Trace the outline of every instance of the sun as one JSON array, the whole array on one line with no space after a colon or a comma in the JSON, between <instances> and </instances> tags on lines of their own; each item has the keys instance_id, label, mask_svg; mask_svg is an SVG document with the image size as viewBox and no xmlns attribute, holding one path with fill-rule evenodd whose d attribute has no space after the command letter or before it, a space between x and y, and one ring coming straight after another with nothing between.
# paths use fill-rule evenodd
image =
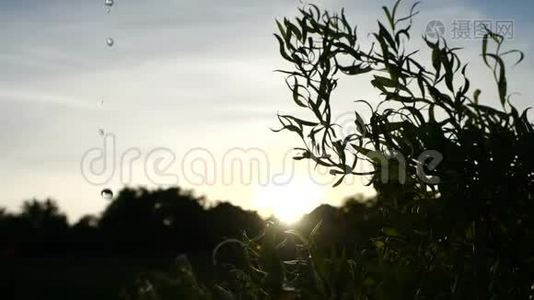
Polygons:
<instances>
[{"instance_id":1,"label":"sun","mask_svg":"<svg viewBox=\"0 0 534 300\"><path fill-rule=\"evenodd\" d=\"M254 193L253 200L256 207L263 215L273 215L281 221L287 224L292 224L300 220L304 214L309 212L319 205L324 192L319 185L310 180L300 178L284 184L272 184L258 187Z\"/></svg>"}]
</instances>

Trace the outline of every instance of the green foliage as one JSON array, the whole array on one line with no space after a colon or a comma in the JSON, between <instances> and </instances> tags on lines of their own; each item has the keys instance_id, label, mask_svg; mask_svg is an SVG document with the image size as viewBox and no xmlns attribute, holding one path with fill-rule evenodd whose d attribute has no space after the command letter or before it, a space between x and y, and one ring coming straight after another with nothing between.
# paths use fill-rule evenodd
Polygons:
<instances>
[{"instance_id":1,"label":"green foliage","mask_svg":"<svg viewBox=\"0 0 534 300\"><path fill-rule=\"evenodd\" d=\"M221 265L222 250L231 246L241 255L224 265L229 269L220 284L203 290L213 298L234 299L525 299L532 296L532 275L534 271L534 255L531 248L534 243L533 195L534 187L534 129L526 110L520 113L510 100L506 71L505 56L517 54L519 64L524 55L516 50L502 51L504 38L488 30L482 41L482 61L494 76L500 108L483 105L481 89L472 90L467 74L467 65L460 60L458 48L450 48L444 39L423 38L430 55L428 61L419 60L422 53L409 50L411 21L417 13L414 4L405 16L400 16L400 0L391 9L383 7L387 23L378 22L378 31L372 35L374 41L370 49L362 50L358 45L358 37L343 13L333 14L310 5L300 9L300 16L294 20L277 21L279 50L282 57L293 65L293 70L283 70L293 102L312 117L304 118L288 115L277 115L283 130L296 133L304 145L296 149L303 153L294 159L311 159L317 164L331 169L330 173L340 177L335 186L348 175L372 175L371 181L377 192L377 198L366 206L352 202L343 207L341 213L322 210L322 225L311 229L302 228L286 230L273 223L259 237L225 241L216 248L214 261ZM368 107L371 114L366 122L364 112L354 111L356 131L345 136L339 135L332 112L332 94L341 76L366 76L381 95L379 100L357 100ZM442 160L431 168L424 162L426 150L434 150ZM371 165L371 172L359 172L356 167L362 163ZM429 180L420 174L428 174L439 180ZM326 226L325 235L318 234Z\"/></svg>"},{"instance_id":2,"label":"green foliage","mask_svg":"<svg viewBox=\"0 0 534 300\"><path fill-rule=\"evenodd\" d=\"M199 283L196 278L189 262L185 257L179 257L176 261L175 269L171 272L166 274L159 272L152 272L143 274L139 276L133 288L133 291L124 291L121 295L121 299L142 300L177 299L189 299L193 300L200 299L213 299L206 287Z\"/></svg>"},{"instance_id":3,"label":"green foliage","mask_svg":"<svg viewBox=\"0 0 534 300\"><path fill-rule=\"evenodd\" d=\"M171 298L202 299L365 299L367 285L371 286L373 282L365 281L365 272L362 266L355 260L347 256L345 252L337 253L333 252L328 254L316 244L315 238L320 228L320 223L313 228L308 236L304 236L298 231L292 229L288 230L279 224L268 223L263 233L252 239L244 235L241 240L228 240L220 244L214 251L214 257L218 256L221 249L231 244L239 245L242 262L240 267L228 263L229 274L221 284L208 288L198 285L193 275L190 267L182 267L182 272L171 275L157 274L143 284L138 284L138 290L140 297L133 299L167 299ZM171 292L165 296L155 296L167 289ZM149 292L141 287L150 286ZM218 264L222 262L215 260Z\"/></svg>"},{"instance_id":4,"label":"green foliage","mask_svg":"<svg viewBox=\"0 0 534 300\"><path fill-rule=\"evenodd\" d=\"M481 104L482 92L478 89L472 91L466 65L460 60L458 48L450 48L444 39L423 38L431 58L426 62L420 59L421 52L409 50L411 20L417 13L414 4L405 16L399 16L399 0L392 9L384 7L387 23L378 22L378 31L372 35L374 42L368 51L360 49L355 29L349 23L344 14L332 14L313 5L300 9L300 16L294 21L277 22L279 31L276 35L281 56L294 66L293 70L279 71L285 74L294 102L313 117L306 119L280 114L281 130L295 132L302 141L303 147L296 148L304 153L295 159L310 159L321 165L332 169L331 174L340 175L338 185L345 176L367 174L357 171L358 164L366 163L371 166L372 182L386 215L383 233L375 237L377 255L370 259L378 261L382 271L370 270L372 280L380 283L383 291L398 290L397 298L527 298L530 292L534 255L528 250L534 242L532 223L534 179L534 128L525 111L521 112L512 104L508 90L505 56L518 55L518 64L524 57L518 50L502 51L504 38L488 30L482 42L482 58L494 77L501 106L497 108ZM380 100L358 100L372 111L364 125L364 113L355 111L355 122L359 130L341 137L332 115L331 98L341 75L348 76L371 76L370 84L381 93ZM436 150L444 160L435 168L426 171L421 156L428 150ZM430 182L421 177L422 170L438 179ZM390 299L374 292L370 297ZM400 169L405 176L393 176Z\"/></svg>"},{"instance_id":5,"label":"green foliage","mask_svg":"<svg viewBox=\"0 0 534 300\"><path fill-rule=\"evenodd\" d=\"M370 175L378 197L366 205L350 201L339 211L320 208L322 222L311 230L309 225L318 223L306 220L298 229L286 230L276 224L270 224L259 237L223 241L214 252L214 263L228 267L228 272L218 285L201 290L212 298L233 299L525 299L532 296L532 275L534 271L534 255L531 248L534 243L533 195L534 187L534 131L526 110L520 113L510 100L506 71L505 56L517 54L519 64L524 55L516 50L502 51L504 38L488 30L482 41L482 61L494 76L500 108L483 105L481 89L472 90L467 74L467 65L460 60L458 48L450 48L444 39L423 38L430 55L429 61L421 61L419 51L409 51L411 24L417 2L404 17L400 15L400 0L391 9L383 7L387 23L379 22L370 50L360 49L356 32L343 13L333 14L310 5L300 9L300 16L293 20L277 21L279 50L282 57L293 65L293 70L283 70L293 102L312 117L304 118L288 115L277 115L283 129L297 134L304 145L296 149L303 153L294 159L311 159L317 164L331 169L330 173L340 177L335 186L348 175ZM368 76L371 85L380 92L380 99L355 101L368 107L371 113L366 122L364 112L354 111L356 131L345 136L340 135L332 113L332 94L341 76ZM425 164L426 150L434 150L442 160L432 167ZM223 264L222 251L232 246L237 256ZM371 172L360 172L355 168L362 163L371 165ZM421 174L432 175L434 181Z\"/></svg>"}]
</instances>

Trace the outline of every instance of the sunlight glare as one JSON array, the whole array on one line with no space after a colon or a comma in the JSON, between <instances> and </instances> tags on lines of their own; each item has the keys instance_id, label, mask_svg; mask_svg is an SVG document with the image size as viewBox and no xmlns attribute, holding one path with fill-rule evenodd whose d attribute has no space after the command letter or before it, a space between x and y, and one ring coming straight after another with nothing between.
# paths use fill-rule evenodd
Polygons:
<instances>
[{"instance_id":1,"label":"sunlight glare","mask_svg":"<svg viewBox=\"0 0 534 300\"><path fill-rule=\"evenodd\" d=\"M258 210L265 214L271 214L281 221L287 224L292 224L300 220L304 214L308 213L319 205L323 194L322 188L311 180L297 179L285 184L270 184L266 186L262 186L258 187L254 196L254 201Z\"/></svg>"}]
</instances>

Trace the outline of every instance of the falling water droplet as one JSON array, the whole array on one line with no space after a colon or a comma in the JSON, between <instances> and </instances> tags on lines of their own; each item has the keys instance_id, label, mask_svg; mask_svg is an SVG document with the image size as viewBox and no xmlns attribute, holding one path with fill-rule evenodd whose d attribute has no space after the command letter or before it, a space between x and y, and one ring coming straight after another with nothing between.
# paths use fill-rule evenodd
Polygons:
<instances>
[{"instance_id":1,"label":"falling water droplet","mask_svg":"<svg viewBox=\"0 0 534 300\"><path fill-rule=\"evenodd\" d=\"M111 8L114 4L114 0L105 0L106 12L109 14L111 12Z\"/></svg>"},{"instance_id":2,"label":"falling water droplet","mask_svg":"<svg viewBox=\"0 0 534 300\"><path fill-rule=\"evenodd\" d=\"M108 47L112 47L114 44L114 39L110 37L106 39L106 43Z\"/></svg>"},{"instance_id":3,"label":"falling water droplet","mask_svg":"<svg viewBox=\"0 0 534 300\"><path fill-rule=\"evenodd\" d=\"M100 136L104 136L105 134L105 132L103 128L99 128L98 131L98 132Z\"/></svg>"},{"instance_id":4,"label":"falling water droplet","mask_svg":"<svg viewBox=\"0 0 534 300\"><path fill-rule=\"evenodd\" d=\"M113 193L110 189L106 188L101 191L101 195L104 200L111 200L113 197Z\"/></svg>"}]
</instances>

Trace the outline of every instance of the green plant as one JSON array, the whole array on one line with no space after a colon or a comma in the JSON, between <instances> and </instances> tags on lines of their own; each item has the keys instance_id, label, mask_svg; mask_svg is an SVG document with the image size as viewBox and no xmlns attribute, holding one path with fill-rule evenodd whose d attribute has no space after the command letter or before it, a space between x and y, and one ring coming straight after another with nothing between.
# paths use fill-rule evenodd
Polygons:
<instances>
[{"instance_id":1,"label":"green plant","mask_svg":"<svg viewBox=\"0 0 534 300\"><path fill-rule=\"evenodd\" d=\"M358 260L347 255L346 251L328 253L320 249L315 239L320 229L320 223L315 226L306 237L295 229L288 229L280 224L268 222L263 233L253 238L249 238L244 233L241 239L229 239L219 244L213 252L213 263L223 269L223 279L210 287L198 282L190 264L184 256L179 260L173 272L166 273L154 272L140 275L132 290L123 293L123 299L265 299L366 299L368 290L376 284L367 279L364 267ZM224 253L225 248L231 248L229 252Z\"/></svg>"},{"instance_id":2,"label":"green plant","mask_svg":"<svg viewBox=\"0 0 534 300\"><path fill-rule=\"evenodd\" d=\"M278 115L283 130L295 132L302 139L301 155L295 159L311 159L317 164L331 169L331 173L340 177L336 185L349 175L372 175L371 182L377 191L386 216L383 233L375 239L376 255L373 259L377 264L370 276L379 281L384 290L396 289L403 298L526 298L530 292L534 256L528 250L534 241L532 226L534 175L534 131L526 110L520 113L512 103L507 86L505 56L518 55L517 64L524 58L518 50L502 51L504 37L488 30L482 42L482 62L488 66L495 79L500 107L493 107L482 104L482 90L472 90L467 74L467 65L461 62L458 48L450 48L445 40L424 38L431 56L426 64L417 52L409 49L411 21L416 14L416 2L405 16L399 16L399 0L391 9L384 7L386 22L378 22L378 31L372 35L374 42L368 51L358 47L358 37L343 13L332 14L313 5L300 9L300 16L294 21L286 19L277 23L280 32L276 35L281 56L293 65L293 70L283 70L295 104L310 114L309 119L288 115ZM368 122L360 111L355 111L356 131L343 137L338 133L332 111L332 96L341 75L354 77L372 76L370 84L382 94L378 100L358 100L370 109ZM427 150L434 150L442 161L428 169L423 159ZM368 172L359 172L356 166L366 162L372 169ZM430 182L422 173L434 176Z\"/></svg>"},{"instance_id":3,"label":"green plant","mask_svg":"<svg viewBox=\"0 0 534 300\"><path fill-rule=\"evenodd\" d=\"M371 183L377 191L376 199L367 205L349 203L340 210L346 223L332 228L349 230L340 236L346 239L341 246L319 243L322 228L319 224L307 235L300 230L289 230L272 223L258 237L227 240L214 249L214 262L226 272L218 284L208 287L196 283L192 270L178 275L174 289L202 298L231 299L525 299L532 295L532 275L534 271L534 255L531 250L534 240L533 198L534 184L534 129L526 110L520 113L510 100L507 85L505 56L517 55L519 63L524 55L516 50L502 51L504 38L488 30L482 41L482 61L494 75L500 107L482 105L482 91L471 89L466 65L461 62L458 49L449 47L444 39L423 38L431 56L426 64L416 51L409 52L411 20L417 13L414 4L405 16L399 16L400 0L391 9L384 7L386 22L379 22L371 48L365 51L359 47L356 32L343 14L332 14L313 5L303 7L295 21L286 19L277 23L279 31L276 35L281 56L295 67L284 72L294 102L312 117L307 118L285 115L278 116L284 130L296 133L303 142L296 159L308 159L331 170L331 174L339 176L338 185L348 175L371 175ZM380 92L380 99L356 101L370 109L370 117L360 111L354 111L356 131L344 136L340 134L332 112L331 97L341 75L348 76L369 76L371 85ZM425 164L429 149L439 159L433 164ZM233 259L225 259L223 250L232 247ZM371 170L363 172L356 168L361 163L368 164Z\"/></svg>"}]
</instances>

